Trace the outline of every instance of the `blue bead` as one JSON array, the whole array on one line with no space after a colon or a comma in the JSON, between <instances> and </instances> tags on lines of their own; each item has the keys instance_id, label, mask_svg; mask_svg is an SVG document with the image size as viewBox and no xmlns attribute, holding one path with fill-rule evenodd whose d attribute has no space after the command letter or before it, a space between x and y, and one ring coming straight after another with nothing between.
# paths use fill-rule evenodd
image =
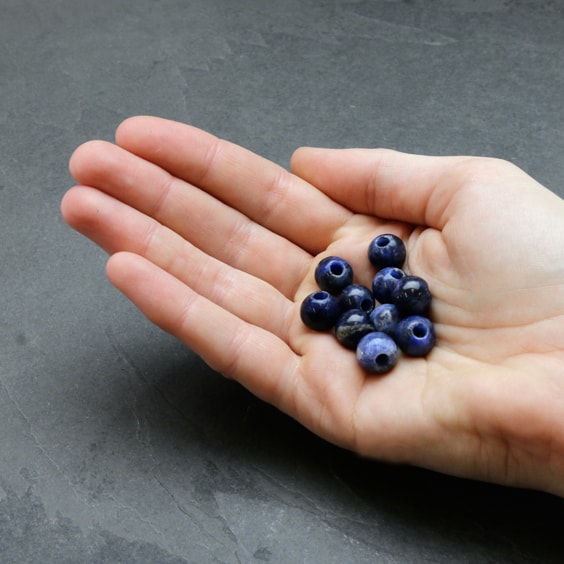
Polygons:
<instances>
[{"instance_id":1,"label":"blue bead","mask_svg":"<svg viewBox=\"0 0 564 564\"><path fill-rule=\"evenodd\" d=\"M403 270L397 267L385 267L374 276L372 284L372 292L375 299L382 304L390 302L392 293L396 286L399 280L403 278L406 274Z\"/></svg>"},{"instance_id":2,"label":"blue bead","mask_svg":"<svg viewBox=\"0 0 564 564\"><path fill-rule=\"evenodd\" d=\"M427 282L421 278L416 276L407 275L400 279L392 292L390 301L397 306L400 313L403 317L410 315L426 315L429 309L432 297Z\"/></svg>"},{"instance_id":3,"label":"blue bead","mask_svg":"<svg viewBox=\"0 0 564 564\"><path fill-rule=\"evenodd\" d=\"M414 357L424 357L435 346L436 338L434 327L431 321L427 318L420 316L410 316L401 320L396 327L395 332L395 338L397 343L400 348L406 355Z\"/></svg>"},{"instance_id":4,"label":"blue bead","mask_svg":"<svg viewBox=\"0 0 564 564\"><path fill-rule=\"evenodd\" d=\"M365 286L358 284L350 284L343 289L339 297L339 302L342 312L351 309L360 309L369 314L374 308L374 299L371 290Z\"/></svg>"},{"instance_id":5,"label":"blue bead","mask_svg":"<svg viewBox=\"0 0 564 564\"><path fill-rule=\"evenodd\" d=\"M368 257L373 266L379 269L386 267L401 267L405 261L406 255L406 249L402 240L394 234L384 234L378 236L371 241L368 248Z\"/></svg>"},{"instance_id":6,"label":"blue bead","mask_svg":"<svg viewBox=\"0 0 564 564\"><path fill-rule=\"evenodd\" d=\"M391 336L393 336L395 328L400 320L399 312L396 306L392 304L381 304L373 309L370 315L370 320L376 331L385 333Z\"/></svg>"},{"instance_id":7,"label":"blue bead","mask_svg":"<svg viewBox=\"0 0 564 564\"><path fill-rule=\"evenodd\" d=\"M387 334L380 332L373 332L364 336L360 341L357 347L356 352L357 359L361 367L367 372L377 374L381 374L389 371L394 367L397 362L399 354L399 350L394 340Z\"/></svg>"},{"instance_id":8,"label":"blue bead","mask_svg":"<svg viewBox=\"0 0 564 564\"><path fill-rule=\"evenodd\" d=\"M339 343L345 347L352 350L356 349L358 343L362 337L369 333L375 332L367 313L360 309L350 309L342 314L337 321L335 325L335 335Z\"/></svg>"},{"instance_id":9,"label":"blue bead","mask_svg":"<svg viewBox=\"0 0 564 564\"><path fill-rule=\"evenodd\" d=\"M333 294L338 294L347 286L353 282L353 271L351 266L345 259L334 256L330 256L321 260L315 270L315 280L320 289L327 291Z\"/></svg>"},{"instance_id":10,"label":"blue bead","mask_svg":"<svg viewBox=\"0 0 564 564\"><path fill-rule=\"evenodd\" d=\"M309 294L303 301L300 308L300 315L304 324L311 329L318 331L325 331L332 328L337 320L341 312L339 306L337 298L325 291L319 291Z\"/></svg>"}]
</instances>

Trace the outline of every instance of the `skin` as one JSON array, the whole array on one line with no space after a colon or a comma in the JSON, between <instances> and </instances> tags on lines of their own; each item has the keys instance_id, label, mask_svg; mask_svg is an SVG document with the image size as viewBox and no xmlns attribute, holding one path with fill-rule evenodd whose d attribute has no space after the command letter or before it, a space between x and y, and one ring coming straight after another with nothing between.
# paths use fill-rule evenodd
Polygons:
<instances>
[{"instance_id":1,"label":"skin","mask_svg":"<svg viewBox=\"0 0 564 564\"><path fill-rule=\"evenodd\" d=\"M78 184L64 196L61 209L67 223L109 252L108 279L154 323L179 338L216 370L233 379L329 441L370 458L415 465L458 476L564 494L564 202L512 164L497 159L417 156L379 149L298 149L291 159L291 172L238 146L187 125L151 117L134 117L119 125L115 144L95 140L78 147L70 161L70 171ZM340 347L330 334L318 334L305 328L298 317L301 300L315 289L314 268L322 257L335 254L350 260L358 282L369 285L374 273L365 257L369 242L380 233L396 233L407 243L407 270L426 279L433 293L432 317L436 325L437 345L425 359L401 359L393 371L383 376L368 376L359 367L353 353Z\"/></svg>"}]
</instances>

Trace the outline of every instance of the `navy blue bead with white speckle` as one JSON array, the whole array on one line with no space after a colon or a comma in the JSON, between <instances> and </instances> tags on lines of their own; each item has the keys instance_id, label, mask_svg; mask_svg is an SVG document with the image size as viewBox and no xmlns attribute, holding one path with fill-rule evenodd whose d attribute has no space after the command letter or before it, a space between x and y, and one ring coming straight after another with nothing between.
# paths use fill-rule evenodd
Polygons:
<instances>
[{"instance_id":1,"label":"navy blue bead with white speckle","mask_svg":"<svg viewBox=\"0 0 564 564\"><path fill-rule=\"evenodd\" d=\"M321 260L316 269L314 274L316 282L320 289L327 291L333 294L338 294L347 286L353 283L353 271L351 265L343 258L334 256L330 256Z\"/></svg>"},{"instance_id":2,"label":"navy blue bead with white speckle","mask_svg":"<svg viewBox=\"0 0 564 564\"><path fill-rule=\"evenodd\" d=\"M378 306L370 313L370 319L376 331L383 332L393 336L396 326L400 320L399 312L396 306L392 304L386 303Z\"/></svg>"},{"instance_id":3,"label":"navy blue bead with white speckle","mask_svg":"<svg viewBox=\"0 0 564 564\"><path fill-rule=\"evenodd\" d=\"M391 294L390 302L397 306L402 316L413 315L426 315L429 309L432 298L427 282L418 276L408 275L400 279Z\"/></svg>"},{"instance_id":4,"label":"navy blue bead with white speckle","mask_svg":"<svg viewBox=\"0 0 564 564\"><path fill-rule=\"evenodd\" d=\"M337 298L328 292L324 291L318 291L310 294L304 299L301 305L300 312L301 318L304 324L311 329L318 331L325 331L332 328L340 315L340 310Z\"/></svg>"},{"instance_id":5,"label":"navy blue bead with white speckle","mask_svg":"<svg viewBox=\"0 0 564 564\"><path fill-rule=\"evenodd\" d=\"M389 371L397 364L399 348L393 339L387 334L379 332L373 332L364 336L360 341L356 350L356 357L361 367L366 371L373 374L381 374Z\"/></svg>"},{"instance_id":6,"label":"navy blue bead with white speckle","mask_svg":"<svg viewBox=\"0 0 564 564\"><path fill-rule=\"evenodd\" d=\"M391 234L382 234L373 239L369 245L368 250L368 257L373 266L380 269L387 267L401 267L405 261L406 255L406 249L404 243L398 236Z\"/></svg>"},{"instance_id":7,"label":"navy blue bead with white speckle","mask_svg":"<svg viewBox=\"0 0 564 564\"><path fill-rule=\"evenodd\" d=\"M350 284L343 289L339 296L339 302L342 312L351 309L360 309L369 314L374 308L375 304L373 295L369 288L363 285L357 284Z\"/></svg>"},{"instance_id":8,"label":"navy blue bead with white speckle","mask_svg":"<svg viewBox=\"0 0 564 564\"><path fill-rule=\"evenodd\" d=\"M427 355L434 346L436 341L434 326L432 322L427 318L420 316L410 316L401 320L397 325L394 333L396 342L400 348L406 355L414 357L422 357Z\"/></svg>"},{"instance_id":9,"label":"navy blue bead with white speckle","mask_svg":"<svg viewBox=\"0 0 564 564\"><path fill-rule=\"evenodd\" d=\"M346 311L340 316L335 325L335 336L340 344L349 349L354 350L363 336L374 331L373 327L368 314L364 311L360 309L351 309Z\"/></svg>"},{"instance_id":10,"label":"navy blue bead with white speckle","mask_svg":"<svg viewBox=\"0 0 564 564\"><path fill-rule=\"evenodd\" d=\"M372 292L375 299L382 304L391 302L390 301L392 293L399 281L406 275L404 271L397 267L386 267L377 272L377 273L374 277L372 283Z\"/></svg>"}]
</instances>

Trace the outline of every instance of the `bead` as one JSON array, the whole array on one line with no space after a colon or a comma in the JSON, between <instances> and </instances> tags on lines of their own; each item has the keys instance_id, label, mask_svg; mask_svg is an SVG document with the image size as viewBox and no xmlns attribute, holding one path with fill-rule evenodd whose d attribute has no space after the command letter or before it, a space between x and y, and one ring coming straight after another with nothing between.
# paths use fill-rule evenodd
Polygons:
<instances>
[{"instance_id":1,"label":"bead","mask_svg":"<svg viewBox=\"0 0 564 564\"><path fill-rule=\"evenodd\" d=\"M342 314L337 321L335 325L335 335L338 342L347 349L355 350L361 338L374 330L367 313L360 309L350 309Z\"/></svg>"},{"instance_id":2,"label":"bead","mask_svg":"<svg viewBox=\"0 0 564 564\"><path fill-rule=\"evenodd\" d=\"M360 340L356 350L356 357L361 367L367 372L374 374L381 374L390 371L397 364L399 350L394 340L387 334L380 332L373 332L366 335Z\"/></svg>"},{"instance_id":3,"label":"bead","mask_svg":"<svg viewBox=\"0 0 564 564\"><path fill-rule=\"evenodd\" d=\"M320 289L327 291L333 294L338 294L347 286L353 282L353 271L351 266L345 259L334 256L330 256L321 260L315 270L315 280Z\"/></svg>"},{"instance_id":4,"label":"bead","mask_svg":"<svg viewBox=\"0 0 564 564\"><path fill-rule=\"evenodd\" d=\"M381 304L373 309L370 315L370 320L376 331L385 333L391 336L393 336L395 328L400 320L399 312L396 306L392 304Z\"/></svg>"},{"instance_id":5,"label":"bead","mask_svg":"<svg viewBox=\"0 0 564 564\"><path fill-rule=\"evenodd\" d=\"M372 284L372 292L375 299L382 304L390 302L392 293L396 286L399 280L406 276L405 272L401 269L397 267L385 267L374 276Z\"/></svg>"},{"instance_id":6,"label":"bead","mask_svg":"<svg viewBox=\"0 0 564 564\"><path fill-rule=\"evenodd\" d=\"M310 294L303 300L300 309L300 315L303 322L307 327L316 331L325 331L333 327L339 316L340 310L337 298L326 291L318 291Z\"/></svg>"},{"instance_id":7,"label":"bead","mask_svg":"<svg viewBox=\"0 0 564 564\"><path fill-rule=\"evenodd\" d=\"M351 309L360 309L369 314L374 308L374 299L371 290L365 286L358 284L350 284L343 289L339 297L339 302L342 312Z\"/></svg>"},{"instance_id":8,"label":"bead","mask_svg":"<svg viewBox=\"0 0 564 564\"><path fill-rule=\"evenodd\" d=\"M368 257L373 266L379 269L386 267L401 267L405 261L406 255L406 249L402 240L394 234L384 234L378 236L371 241L368 248Z\"/></svg>"},{"instance_id":9,"label":"bead","mask_svg":"<svg viewBox=\"0 0 564 564\"><path fill-rule=\"evenodd\" d=\"M410 315L424 315L428 312L431 301L431 294L427 282L418 276L407 275L399 280L391 295L391 302L397 306L400 313L403 317Z\"/></svg>"},{"instance_id":10,"label":"bead","mask_svg":"<svg viewBox=\"0 0 564 564\"><path fill-rule=\"evenodd\" d=\"M406 355L414 357L422 357L427 355L434 346L436 341L435 331L432 322L427 318L420 316L410 316L401 320L396 327L395 332L395 339L399 347Z\"/></svg>"}]
</instances>

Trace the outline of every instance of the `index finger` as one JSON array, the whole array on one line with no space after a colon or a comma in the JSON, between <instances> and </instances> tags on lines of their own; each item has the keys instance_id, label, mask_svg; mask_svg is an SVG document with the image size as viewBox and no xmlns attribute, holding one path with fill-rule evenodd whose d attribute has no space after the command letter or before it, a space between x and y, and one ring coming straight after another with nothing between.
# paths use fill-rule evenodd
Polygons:
<instances>
[{"instance_id":1,"label":"index finger","mask_svg":"<svg viewBox=\"0 0 564 564\"><path fill-rule=\"evenodd\" d=\"M172 174L204 190L263 226L295 243L312 254L316 254L325 249L335 233L352 215L348 209L300 178L290 173L277 164L235 144L188 125L159 118L141 116L125 120L116 131L116 143L131 152L158 165Z\"/></svg>"}]
</instances>

